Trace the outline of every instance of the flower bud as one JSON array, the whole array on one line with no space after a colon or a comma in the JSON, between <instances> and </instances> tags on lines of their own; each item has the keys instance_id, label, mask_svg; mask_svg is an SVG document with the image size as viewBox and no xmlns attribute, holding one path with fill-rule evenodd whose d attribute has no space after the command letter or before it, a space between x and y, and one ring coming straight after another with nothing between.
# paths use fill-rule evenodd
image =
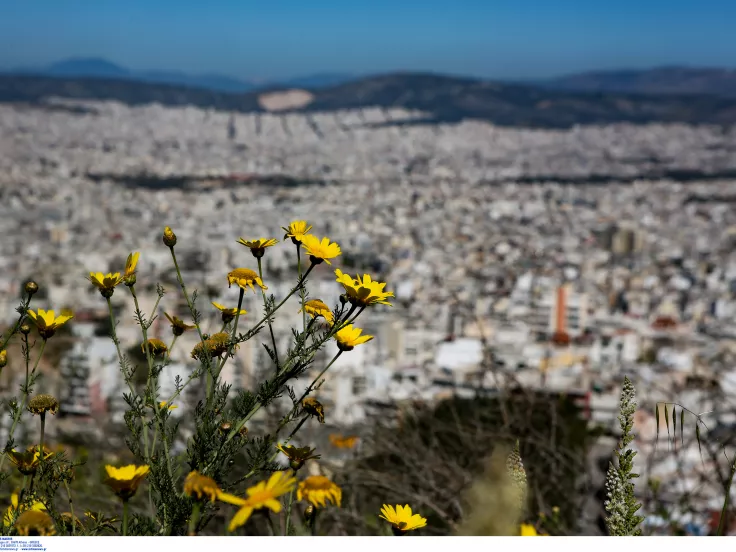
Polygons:
<instances>
[{"instance_id":1,"label":"flower bud","mask_svg":"<svg viewBox=\"0 0 736 552\"><path fill-rule=\"evenodd\" d=\"M163 237L163 243L167 246L171 248L175 246L177 242L177 238L172 229L167 225L164 230Z\"/></svg>"},{"instance_id":2,"label":"flower bud","mask_svg":"<svg viewBox=\"0 0 736 552\"><path fill-rule=\"evenodd\" d=\"M31 329L29 324L24 323L24 324L21 325L19 329L20 331L23 335L27 335L30 333Z\"/></svg>"},{"instance_id":3,"label":"flower bud","mask_svg":"<svg viewBox=\"0 0 736 552\"><path fill-rule=\"evenodd\" d=\"M219 427L219 431L224 434L230 431L232 427L232 424L228 422L223 422Z\"/></svg>"},{"instance_id":4,"label":"flower bud","mask_svg":"<svg viewBox=\"0 0 736 552\"><path fill-rule=\"evenodd\" d=\"M137 281L136 274L134 273L125 277L124 276L123 283L128 287L130 287L135 285Z\"/></svg>"},{"instance_id":5,"label":"flower bud","mask_svg":"<svg viewBox=\"0 0 736 552\"><path fill-rule=\"evenodd\" d=\"M38 284L34 281L28 281L25 285L24 287L25 293L29 295L29 296L33 296L37 291L38 293L39 288Z\"/></svg>"},{"instance_id":6,"label":"flower bud","mask_svg":"<svg viewBox=\"0 0 736 552\"><path fill-rule=\"evenodd\" d=\"M5 367L7 364L7 350L4 350L0 351L0 369Z\"/></svg>"},{"instance_id":7,"label":"flower bud","mask_svg":"<svg viewBox=\"0 0 736 552\"><path fill-rule=\"evenodd\" d=\"M348 302L348 298L346 294L341 294L339 297L339 298L341 305L344 305Z\"/></svg>"}]
</instances>

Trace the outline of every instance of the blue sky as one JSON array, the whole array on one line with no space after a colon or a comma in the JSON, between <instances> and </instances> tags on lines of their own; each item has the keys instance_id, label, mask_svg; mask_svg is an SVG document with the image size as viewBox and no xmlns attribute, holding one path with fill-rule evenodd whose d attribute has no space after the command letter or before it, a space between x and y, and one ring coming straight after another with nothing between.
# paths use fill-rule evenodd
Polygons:
<instances>
[{"instance_id":1,"label":"blue sky","mask_svg":"<svg viewBox=\"0 0 736 552\"><path fill-rule=\"evenodd\" d=\"M424 70L502 78L543 77L591 69L631 68L678 64L736 67L736 0L371 0L257 0L125 0L0 0L0 67L37 66L68 57L101 57L136 70L177 70L194 73L215 72L243 78L276 78L334 71L361 74L398 70Z\"/></svg>"}]
</instances>

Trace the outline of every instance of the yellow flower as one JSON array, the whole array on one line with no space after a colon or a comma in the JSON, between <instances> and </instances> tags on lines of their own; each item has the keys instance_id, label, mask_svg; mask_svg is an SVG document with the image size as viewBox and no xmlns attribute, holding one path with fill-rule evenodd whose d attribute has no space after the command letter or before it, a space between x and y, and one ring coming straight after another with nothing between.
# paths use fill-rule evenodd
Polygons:
<instances>
[{"instance_id":1,"label":"yellow flower","mask_svg":"<svg viewBox=\"0 0 736 552\"><path fill-rule=\"evenodd\" d=\"M312 228L306 221L300 220L291 223L288 228L284 227L281 228L286 232L284 238L285 240L289 236L294 244L299 245L302 241L304 237Z\"/></svg>"},{"instance_id":2,"label":"yellow flower","mask_svg":"<svg viewBox=\"0 0 736 552\"><path fill-rule=\"evenodd\" d=\"M45 511L32 509L24 512L18 516L14 526L20 536L52 536L56 534L56 530L53 520Z\"/></svg>"},{"instance_id":3,"label":"yellow flower","mask_svg":"<svg viewBox=\"0 0 736 552\"><path fill-rule=\"evenodd\" d=\"M108 477L103 482L109 486L118 497L125 501L134 496L141 483L150 470L149 465L137 466L132 464L119 468L109 465L104 466Z\"/></svg>"},{"instance_id":4,"label":"yellow flower","mask_svg":"<svg viewBox=\"0 0 736 552\"><path fill-rule=\"evenodd\" d=\"M45 340L46 340L53 336L58 328L73 318L73 314L63 312L57 317L55 316L55 312L52 310L46 311L39 308L37 313L30 309L27 310L28 314L38 328L39 335Z\"/></svg>"},{"instance_id":5,"label":"yellow flower","mask_svg":"<svg viewBox=\"0 0 736 552\"><path fill-rule=\"evenodd\" d=\"M332 445L337 448L344 449L342 448L349 449L353 448L356 444L358 440L357 436L344 436L334 434L330 434L329 439Z\"/></svg>"},{"instance_id":6,"label":"yellow flower","mask_svg":"<svg viewBox=\"0 0 736 552\"><path fill-rule=\"evenodd\" d=\"M54 415L58 412L60 406L58 400L50 394L38 394L29 400L28 409L31 413L38 415L45 415L47 411Z\"/></svg>"},{"instance_id":7,"label":"yellow flower","mask_svg":"<svg viewBox=\"0 0 736 552\"><path fill-rule=\"evenodd\" d=\"M268 481L261 482L245 491L249 497L246 499L225 493L220 493L218 497L221 501L241 507L230 522L228 530L233 531L246 523L253 511L262 508L268 508L275 513L280 513L282 506L279 497L290 492L296 483L296 479L285 474L285 472L280 471L272 474Z\"/></svg>"},{"instance_id":8,"label":"yellow flower","mask_svg":"<svg viewBox=\"0 0 736 552\"><path fill-rule=\"evenodd\" d=\"M163 236L162 240L165 245L171 248L175 246L177 242L177 238L172 229L167 225L164 230Z\"/></svg>"},{"instance_id":9,"label":"yellow flower","mask_svg":"<svg viewBox=\"0 0 736 552\"><path fill-rule=\"evenodd\" d=\"M269 238L261 238L254 240L250 241L246 241L242 237L236 242L247 247L251 250L251 252L255 258L259 258L263 257L266 248L274 245L278 243L277 239Z\"/></svg>"},{"instance_id":10,"label":"yellow flower","mask_svg":"<svg viewBox=\"0 0 736 552\"><path fill-rule=\"evenodd\" d=\"M373 339L374 336L368 335L361 335L362 329L356 327L354 328L352 324L348 324L337 332L334 336L337 342L338 348L342 351L350 351L356 346L367 342Z\"/></svg>"},{"instance_id":11,"label":"yellow flower","mask_svg":"<svg viewBox=\"0 0 736 552\"><path fill-rule=\"evenodd\" d=\"M0 368L4 368L7 364L7 350L3 349L4 350L0 350Z\"/></svg>"},{"instance_id":12,"label":"yellow flower","mask_svg":"<svg viewBox=\"0 0 736 552\"><path fill-rule=\"evenodd\" d=\"M109 273L106 275L100 272L90 272L88 278L91 283L96 287L97 287L103 297L108 298L112 296L114 292L114 288L123 281L119 273Z\"/></svg>"},{"instance_id":13,"label":"yellow flower","mask_svg":"<svg viewBox=\"0 0 736 552\"><path fill-rule=\"evenodd\" d=\"M26 475L32 475L36 470L40 462L40 458L41 454L38 446L33 445L28 447L25 452L20 452L13 450L6 453L13 464L17 467L21 474ZM44 460L50 457L53 453L44 446Z\"/></svg>"},{"instance_id":14,"label":"yellow flower","mask_svg":"<svg viewBox=\"0 0 736 552\"><path fill-rule=\"evenodd\" d=\"M395 508L393 506L384 504L381 510L379 517L387 521L391 524L395 534L400 535L412 530L415 530L426 526L427 519L418 514L412 514L412 508L408 505L402 506L397 504Z\"/></svg>"},{"instance_id":15,"label":"yellow flower","mask_svg":"<svg viewBox=\"0 0 736 552\"><path fill-rule=\"evenodd\" d=\"M520 529L520 536L546 536L548 535L539 534L536 529L534 525L528 524L521 524Z\"/></svg>"},{"instance_id":16,"label":"yellow flower","mask_svg":"<svg viewBox=\"0 0 736 552\"><path fill-rule=\"evenodd\" d=\"M136 283L136 269L140 254L139 252L133 252L135 253L130 253L128 257L127 257L125 269L123 276L123 280L126 285L131 286Z\"/></svg>"},{"instance_id":17,"label":"yellow flower","mask_svg":"<svg viewBox=\"0 0 736 552\"><path fill-rule=\"evenodd\" d=\"M30 509L31 510L41 511L46 510L46 506L41 501L34 501L30 507L23 505L19 505L19 495L16 493L11 493L11 504L6 511L4 515L3 522L5 527L9 527L13 522L16 512L22 513Z\"/></svg>"},{"instance_id":18,"label":"yellow flower","mask_svg":"<svg viewBox=\"0 0 736 552\"><path fill-rule=\"evenodd\" d=\"M182 335L184 332L194 328L194 325L189 325L184 322L179 318L175 316L171 316L165 312L164 313L165 317L168 319L171 324L172 331L173 335L178 336Z\"/></svg>"},{"instance_id":19,"label":"yellow flower","mask_svg":"<svg viewBox=\"0 0 736 552\"><path fill-rule=\"evenodd\" d=\"M284 445L278 444L276 448L284 454L290 461L290 467L295 471L301 468L306 461L310 459L319 459L321 455L314 455L315 448L305 447L298 448L291 445Z\"/></svg>"},{"instance_id":20,"label":"yellow flower","mask_svg":"<svg viewBox=\"0 0 736 552\"><path fill-rule=\"evenodd\" d=\"M362 279L359 275L354 279L337 268L335 272L337 279L336 281L342 285L351 304L363 307L375 304L382 304L392 306L386 299L394 297L393 292L383 292L386 283L371 280L371 275L365 274Z\"/></svg>"},{"instance_id":21,"label":"yellow flower","mask_svg":"<svg viewBox=\"0 0 736 552\"><path fill-rule=\"evenodd\" d=\"M310 476L299 483L297 490L297 500L301 501L304 499L316 507L325 507L328 501L339 507L341 504L342 492L339 486L326 477L322 476Z\"/></svg>"},{"instance_id":22,"label":"yellow flower","mask_svg":"<svg viewBox=\"0 0 736 552\"><path fill-rule=\"evenodd\" d=\"M159 408L163 409L164 408L168 408L166 409L170 411L178 408L178 406L173 404L169 405L167 401L160 401L159 404Z\"/></svg>"},{"instance_id":23,"label":"yellow flower","mask_svg":"<svg viewBox=\"0 0 736 552\"><path fill-rule=\"evenodd\" d=\"M314 299L306 302L303 310L314 318L321 316L329 323L332 324L333 320L333 314L327 305L322 301L318 299Z\"/></svg>"},{"instance_id":24,"label":"yellow flower","mask_svg":"<svg viewBox=\"0 0 736 552\"><path fill-rule=\"evenodd\" d=\"M316 399L311 397L306 397L302 402L302 408L309 414L317 417L320 423L325 423L324 416L324 409L322 404Z\"/></svg>"},{"instance_id":25,"label":"yellow flower","mask_svg":"<svg viewBox=\"0 0 736 552\"><path fill-rule=\"evenodd\" d=\"M168 352L168 347L164 342L159 339L155 338L150 338L146 342L142 343L141 348L143 353L146 354L146 343L148 344L148 348L153 356L162 355Z\"/></svg>"},{"instance_id":26,"label":"yellow flower","mask_svg":"<svg viewBox=\"0 0 736 552\"><path fill-rule=\"evenodd\" d=\"M234 319L238 313L237 307L232 308L228 308L216 302L212 302L212 305L216 307L222 314L222 320L225 325ZM247 311L244 309L240 309L239 313L241 317L242 316L247 314Z\"/></svg>"},{"instance_id":27,"label":"yellow flower","mask_svg":"<svg viewBox=\"0 0 736 552\"><path fill-rule=\"evenodd\" d=\"M191 353L192 358L198 360L203 360L205 354L210 357L218 357L227 352L229 347L230 339L230 334L223 332L219 332L214 334L204 341L197 343ZM236 344L235 348L237 349L238 345Z\"/></svg>"},{"instance_id":28,"label":"yellow flower","mask_svg":"<svg viewBox=\"0 0 736 552\"><path fill-rule=\"evenodd\" d=\"M191 471L185 480L183 490L186 495L201 500L207 497L212 503L220 495L221 491L216 483L212 478L203 475L196 471Z\"/></svg>"},{"instance_id":29,"label":"yellow flower","mask_svg":"<svg viewBox=\"0 0 736 552\"><path fill-rule=\"evenodd\" d=\"M255 292L254 284L258 285L261 289L265 290L269 289L263 283L258 274L251 270L246 268L237 268L228 273L228 284L230 288L232 284L235 284L242 289L247 291L248 285Z\"/></svg>"},{"instance_id":30,"label":"yellow flower","mask_svg":"<svg viewBox=\"0 0 736 552\"><path fill-rule=\"evenodd\" d=\"M326 236L321 241L316 237L310 234L303 235L301 242L303 247L310 256L310 261L314 264L319 264L324 261L331 265L329 259L335 258L341 255L341 249L337 243L331 243Z\"/></svg>"}]
</instances>

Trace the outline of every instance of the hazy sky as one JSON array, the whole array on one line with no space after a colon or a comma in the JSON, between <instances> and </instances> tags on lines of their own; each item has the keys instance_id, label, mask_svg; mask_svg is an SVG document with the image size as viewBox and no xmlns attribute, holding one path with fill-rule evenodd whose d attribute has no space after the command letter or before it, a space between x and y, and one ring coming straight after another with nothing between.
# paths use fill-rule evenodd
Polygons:
<instances>
[{"instance_id":1,"label":"hazy sky","mask_svg":"<svg viewBox=\"0 0 736 552\"><path fill-rule=\"evenodd\" d=\"M161 0L157 1L131 0L0 0L0 67L37 66L68 57L101 57L135 70L152 69L223 73L244 78L276 78L324 72L370 73L397 70L425 70L503 78L541 77L584 70L680 64L736 67L736 0L341 0Z\"/></svg>"}]
</instances>

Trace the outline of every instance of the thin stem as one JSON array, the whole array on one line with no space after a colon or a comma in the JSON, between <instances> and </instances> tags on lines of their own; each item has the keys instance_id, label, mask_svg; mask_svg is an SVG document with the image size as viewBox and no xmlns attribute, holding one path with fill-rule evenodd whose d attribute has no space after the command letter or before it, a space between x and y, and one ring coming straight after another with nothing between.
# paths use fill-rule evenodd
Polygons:
<instances>
[{"instance_id":1,"label":"thin stem","mask_svg":"<svg viewBox=\"0 0 736 552\"><path fill-rule=\"evenodd\" d=\"M40 431L39 454L39 471L43 467L44 459L44 447L45 427L45 423L46 413L41 411L40 418Z\"/></svg>"},{"instance_id":2,"label":"thin stem","mask_svg":"<svg viewBox=\"0 0 736 552\"><path fill-rule=\"evenodd\" d=\"M234 322L233 328L231 336L231 343L228 352L224 357L218 368L217 373L218 377L221 372L227 360L233 352L235 346L235 342L240 315L244 298L245 290L242 288L240 288L238 304L235 317Z\"/></svg>"},{"instance_id":3,"label":"thin stem","mask_svg":"<svg viewBox=\"0 0 736 552\"><path fill-rule=\"evenodd\" d=\"M5 349L11 338L15 335L22 324L31 301L31 297L27 296L22 305L23 309L23 313L19 315L19 317L15 324L10 331L6 335L3 339L2 344L0 344L0 350Z\"/></svg>"},{"instance_id":4,"label":"thin stem","mask_svg":"<svg viewBox=\"0 0 736 552\"><path fill-rule=\"evenodd\" d=\"M272 323L269 316L268 321L268 326L272 342L275 364L276 362L276 372L278 373L280 369L280 365L278 356L278 352L275 337L273 330ZM260 257L256 260L258 261L258 266L259 276L262 282L263 279L262 268L262 260ZM261 290L264 303L264 308L268 310L268 304L265 292L263 289ZM303 295L303 282L300 277L299 287ZM237 317L236 322L237 324Z\"/></svg>"},{"instance_id":5,"label":"thin stem","mask_svg":"<svg viewBox=\"0 0 736 552\"><path fill-rule=\"evenodd\" d=\"M343 352L342 350L338 350L337 354L333 358L330 362L317 376L307 388L295 406L296 409L301 403L314 388L316 384L333 364L339 358Z\"/></svg>"},{"instance_id":6,"label":"thin stem","mask_svg":"<svg viewBox=\"0 0 736 552\"><path fill-rule=\"evenodd\" d=\"M288 536L289 534L291 515L293 503L294 494L295 490L293 487L289 494L288 505L286 515L284 536ZM293 470L293 475L296 476L296 470Z\"/></svg>"},{"instance_id":7,"label":"thin stem","mask_svg":"<svg viewBox=\"0 0 736 552\"><path fill-rule=\"evenodd\" d=\"M73 536L75 535L75 531L76 527L74 513L72 495L67 481L65 479L64 483L65 489L67 493L70 511L71 519L72 530L71 531Z\"/></svg>"},{"instance_id":8,"label":"thin stem","mask_svg":"<svg viewBox=\"0 0 736 552\"><path fill-rule=\"evenodd\" d=\"M188 532L189 536L196 536L197 532L196 529L200 511L200 502L194 502L192 514L190 518Z\"/></svg>"},{"instance_id":9,"label":"thin stem","mask_svg":"<svg viewBox=\"0 0 736 552\"><path fill-rule=\"evenodd\" d=\"M128 527L128 500L123 499L123 508L122 531L122 535L127 537Z\"/></svg>"},{"instance_id":10,"label":"thin stem","mask_svg":"<svg viewBox=\"0 0 736 552\"><path fill-rule=\"evenodd\" d=\"M723 536L726 526L726 519L730 502L730 493L736 471L736 459L735 459L731 466L729 478L726 485L724 503L721 512L721 514L717 531L717 536Z\"/></svg>"},{"instance_id":11,"label":"thin stem","mask_svg":"<svg viewBox=\"0 0 736 552\"><path fill-rule=\"evenodd\" d=\"M305 291L303 283L300 287L300 300L302 312L303 324L303 329L306 333L306 312L304 308L305 298ZM299 279L300 283L302 280L302 269L301 264L300 243L296 243L297 253L297 264Z\"/></svg>"},{"instance_id":12,"label":"thin stem","mask_svg":"<svg viewBox=\"0 0 736 552\"><path fill-rule=\"evenodd\" d=\"M26 406L30 392L29 383L35 373L44 352L47 340L45 338L42 342L38 357L31 371L26 380L26 383L21 394L23 395L20 407L19 407L14 416L13 422L8 435L8 443L12 440L15 431L20 420L21 415ZM0 459L0 470L1 470L8 455L3 455Z\"/></svg>"}]
</instances>

